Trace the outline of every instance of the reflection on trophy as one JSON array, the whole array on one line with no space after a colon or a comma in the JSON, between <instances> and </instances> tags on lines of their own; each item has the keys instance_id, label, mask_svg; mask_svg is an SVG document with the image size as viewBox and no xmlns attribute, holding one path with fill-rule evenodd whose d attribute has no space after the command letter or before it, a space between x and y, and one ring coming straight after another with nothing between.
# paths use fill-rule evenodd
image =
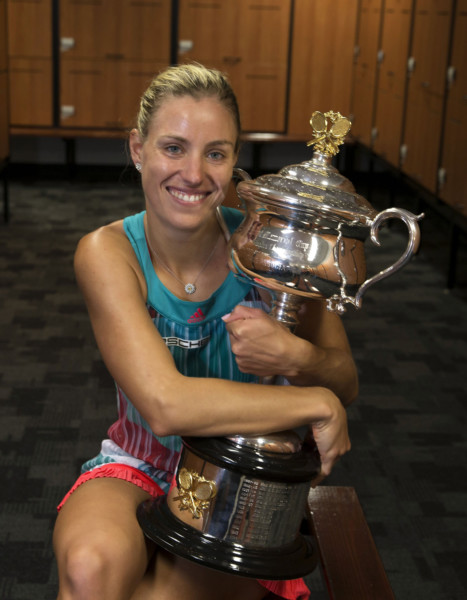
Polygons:
<instances>
[{"instance_id":1,"label":"reflection on trophy","mask_svg":"<svg viewBox=\"0 0 467 600\"><path fill-rule=\"evenodd\" d=\"M344 312L348 303L360 309L362 296L370 286L400 269L418 248L420 236L418 222L423 215L416 216L406 210L393 208L378 213L330 163L352 125L349 120L338 113L315 112L310 120L314 138L307 144L316 146L311 160L281 169L278 174L265 175L253 180L243 171L237 191L245 206L245 218L231 238L229 246L229 266L236 275L268 290L272 297L271 315L292 330L298 322L298 312L301 305L310 299L325 299L329 311ZM138 509L138 520L146 535L168 551L215 569L260 579L294 579L310 573L317 564L318 557L312 538L302 528L310 482L319 473L320 463L317 449L303 443L294 431L248 437L236 436L229 438L182 438L183 446L174 484L167 497L144 502ZM377 246L379 226L389 218L399 218L406 224L410 238L405 252L394 265L367 279L364 244L368 235Z\"/></svg>"}]
</instances>

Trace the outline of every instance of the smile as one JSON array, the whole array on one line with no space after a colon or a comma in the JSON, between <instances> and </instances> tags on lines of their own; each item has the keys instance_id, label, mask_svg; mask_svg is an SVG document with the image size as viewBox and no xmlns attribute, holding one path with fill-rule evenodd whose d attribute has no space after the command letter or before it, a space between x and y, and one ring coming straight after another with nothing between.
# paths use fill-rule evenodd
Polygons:
<instances>
[{"instance_id":1,"label":"smile","mask_svg":"<svg viewBox=\"0 0 467 600\"><path fill-rule=\"evenodd\" d=\"M169 187L169 192L175 197L180 200L186 202L198 202L204 199L208 195L205 193L189 194Z\"/></svg>"}]
</instances>

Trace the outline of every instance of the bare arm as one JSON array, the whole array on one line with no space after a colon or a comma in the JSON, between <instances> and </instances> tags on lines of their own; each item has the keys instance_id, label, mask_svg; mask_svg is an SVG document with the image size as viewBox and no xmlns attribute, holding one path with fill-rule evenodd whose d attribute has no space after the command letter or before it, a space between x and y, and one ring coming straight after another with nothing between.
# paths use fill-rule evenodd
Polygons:
<instances>
[{"instance_id":1,"label":"bare arm","mask_svg":"<svg viewBox=\"0 0 467 600\"><path fill-rule=\"evenodd\" d=\"M356 397L358 390L358 377L345 331L340 318L326 309L323 301L306 301L300 315L300 322L294 334L260 310L239 306L229 315L224 318L231 337L231 345L240 370L262 376L281 375L287 378L294 386L322 386L330 389L339 397L344 405L350 404Z\"/></svg>"},{"instance_id":2,"label":"bare arm","mask_svg":"<svg viewBox=\"0 0 467 600\"><path fill-rule=\"evenodd\" d=\"M333 462L350 448L345 412L338 399L331 391L320 386L293 388L240 383L223 380L185 377L179 373L168 350L148 314L145 303L146 297L145 283L136 258L120 224L114 224L87 236L80 242L75 259L75 272L87 305L96 339L103 358L110 372L157 435L193 435L200 436L245 434L278 431L307 424L313 433L321 453L324 474L330 472Z\"/></svg>"}]
</instances>

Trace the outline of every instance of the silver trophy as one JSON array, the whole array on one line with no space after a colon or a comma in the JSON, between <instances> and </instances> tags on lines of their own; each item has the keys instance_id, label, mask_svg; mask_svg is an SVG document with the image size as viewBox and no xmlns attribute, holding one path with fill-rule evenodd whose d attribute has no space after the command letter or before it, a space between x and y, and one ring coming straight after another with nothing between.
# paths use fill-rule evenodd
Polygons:
<instances>
[{"instance_id":1,"label":"silver trophy","mask_svg":"<svg viewBox=\"0 0 467 600\"><path fill-rule=\"evenodd\" d=\"M353 185L330 162L350 129L350 121L338 113L331 112L324 114L315 111L310 121L315 137L307 145L315 144L315 149L311 160L282 168L278 174L265 175L252 180L244 173L236 190L245 205L246 217L231 238L229 264L233 272L274 293L273 316L291 327L297 323L296 312L306 298L326 299L328 310L343 313L348 303L360 309L363 295L369 287L399 270L418 249L420 238L418 222L424 215L415 215L405 209L391 208L378 213L366 199L356 193ZM383 222L394 218L400 219L407 225L409 236L406 250L396 263L366 280L365 241L369 236L374 244L379 245L378 232Z\"/></svg>"},{"instance_id":2,"label":"silver trophy","mask_svg":"<svg viewBox=\"0 0 467 600\"><path fill-rule=\"evenodd\" d=\"M299 307L309 299L325 299L329 311L344 312L348 303L360 309L362 296L370 286L400 269L418 248L420 237L418 222L423 215L416 216L406 210L393 208L378 213L330 163L350 128L350 121L338 113L315 113L311 119L315 149L311 160L283 168L277 175L265 175L253 180L243 171L236 170L241 179L236 189L245 207L245 218L232 236L229 245L229 266L236 275L270 291L273 300L271 314L291 330L297 325ZM222 438L184 438L174 484L167 497L144 502L138 509L138 520L146 535L170 552L212 568L259 579L293 579L311 572L317 564L317 552L312 538L303 526L310 483L321 469L317 448L303 443L295 431L271 434ZM364 245L367 236L377 245L379 227L389 218L400 218L408 227L409 239L405 252L394 265L366 280Z\"/></svg>"}]
</instances>

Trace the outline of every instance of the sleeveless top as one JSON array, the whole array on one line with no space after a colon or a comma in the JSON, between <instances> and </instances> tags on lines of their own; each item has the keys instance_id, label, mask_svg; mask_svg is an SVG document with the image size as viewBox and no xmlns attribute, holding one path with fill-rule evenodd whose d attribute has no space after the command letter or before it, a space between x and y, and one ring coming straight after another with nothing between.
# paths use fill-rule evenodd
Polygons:
<instances>
[{"instance_id":1,"label":"sleeveless top","mask_svg":"<svg viewBox=\"0 0 467 600\"><path fill-rule=\"evenodd\" d=\"M182 374L191 377L212 377L244 382L256 382L258 377L240 372L230 348L229 337L221 317L231 312L237 304L269 310L261 300L257 291L249 282L239 279L230 272L219 288L206 300L199 302L181 300L169 291L162 283L154 271L145 236L144 211L124 219L123 226L135 252L147 283L147 309L155 326L164 340L172 355L177 368ZM181 448L181 438L177 436L156 436L120 387L116 384L118 419L108 430L109 439L103 441L100 454L82 465L83 473L108 463L121 463L141 470L167 492L173 477ZM222 207L220 213L227 230L231 233L237 228L243 218L242 214L234 209ZM188 396L185 402L191 402Z\"/></svg>"}]
</instances>

